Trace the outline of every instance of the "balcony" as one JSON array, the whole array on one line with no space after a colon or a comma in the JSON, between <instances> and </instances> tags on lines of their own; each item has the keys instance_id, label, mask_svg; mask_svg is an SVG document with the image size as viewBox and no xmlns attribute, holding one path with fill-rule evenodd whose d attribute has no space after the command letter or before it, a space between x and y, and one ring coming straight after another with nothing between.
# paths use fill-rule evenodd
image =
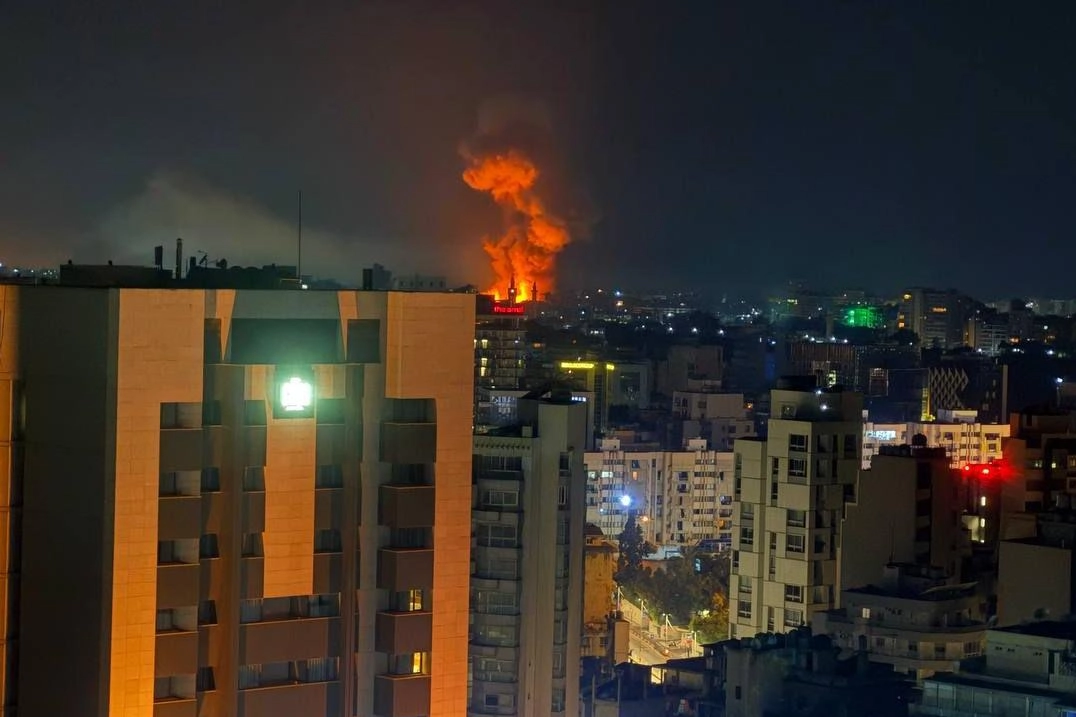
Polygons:
<instances>
[{"instance_id":1,"label":"balcony","mask_svg":"<svg viewBox=\"0 0 1076 717\"><path fill-rule=\"evenodd\" d=\"M252 715L278 715L339 714L341 710L340 704L341 700L339 682L293 683L246 689L239 691L239 714Z\"/></svg>"},{"instance_id":2,"label":"balcony","mask_svg":"<svg viewBox=\"0 0 1076 717\"><path fill-rule=\"evenodd\" d=\"M430 687L431 681L429 675L380 675L375 678L374 695L374 714L380 717L422 717L430 713Z\"/></svg>"},{"instance_id":3,"label":"balcony","mask_svg":"<svg viewBox=\"0 0 1076 717\"><path fill-rule=\"evenodd\" d=\"M170 564L159 565L157 569L157 582L156 605L158 609L180 607L194 605L199 602L199 577L201 570L199 564L174 563Z\"/></svg>"},{"instance_id":4,"label":"balcony","mask_svg":"<svg viewBox=\"0 0 1076 717\"><path fill-rule=\"evenodd\" d=\"M158 503L158 540L169 540L199 538L202 533L202 500L201 496L174 495L176 496L162 496Z\"/></svg>"},{"instance_id":5,"label":"balcony","mask_svg":"<svg viewBox=\"0 0 1076 717\"><path fill-rule=\"evenodd\" d=\"M196 630L163 632L156 635L154 668L156 677L197 673L198 663L199 635Z\"/></svg>"},{"instance_id":6,"label":"balcony","mask_svg":"<svg viewBox=\"0 0 1076 717\"><path fill-rule=\"evenodd\" d=\"M393 612L383 611L376 614L376 635L375 648L378 652L393 655L430 651L432 646L432 613L427 611L403 612Z\"/></svg>"},{"instance_id":7,"label":"balcony","mask_svg":"<svg viewBox=\"0 0 1076 717\"><path fill-rule=\"evenodd\" d=\"M159 701L155 701L153 707L153 717L197 717L197 701L194 697L187 699L180 699L176 698Z\"/></svg>"},{"instance_id":8,"label":"balcony","mask_svg":"<svg viewBox=\"0 0 1076 717\"><path fill-rule=\"evenodd\" d=\"M380 461L388 463L411 464L423 464L434 463L436 459L436 424L428 422L384 422L381 427L381 440Z\"/></svg>"},{"instance_id":9,"label":"balcony","mask_svg":"<svg viewBox=\"0 0 1076 717\"><path fill-rule=\"evenodd\" d=\"M380 489L379 502L379 524L394 528L413 528L430 527L434 526L435 504L435 488L431 485L382 485Z\"/></svg>"},{"instance_id":10,"label":"balcony","mask_svg":"<svg viewBox=\"0 0 1076 717\"><path fill-rule=\"evenodd\" d=\"M434 552L432 548L383 548L379 550L378 575L378 588L399 591L415 588L433 588L433 560Z\"/></svg>"},{"instance_id":11,"label":"balcony","mask_svg":"<svg viewBox=\"0 0 1076 717\"><path fill-rule=\"evenodd\" d=\"M247 623L240 626L239 643L240 664L257 664L290 661L314 657L340 655L340 640L339 617L325 618L295 618L272 621Z\"/></svg>"}]
</instances>

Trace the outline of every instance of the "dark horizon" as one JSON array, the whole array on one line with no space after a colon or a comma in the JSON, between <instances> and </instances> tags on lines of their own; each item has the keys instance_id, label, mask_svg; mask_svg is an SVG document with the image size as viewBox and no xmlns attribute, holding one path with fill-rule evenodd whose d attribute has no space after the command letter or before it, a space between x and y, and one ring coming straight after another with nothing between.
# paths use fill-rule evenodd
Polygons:
<instances>
[{"instance_id":1,"label":"dark horizon","mask_svg":"<svg viewBox=\"0 0 1076 717\"><path fill-rule=\"evenodd\" d=\"M297 190L304 192L304 262L313 272L351 280L376 261L398 272L446 273L454 284L485 284L490 277L481 239L500 230L500 210L461 181L460 144L475 134L478 112L492 99L517 95L545 105L567 217L594 209L589 233L560 254L560 286L662 286L710 293L766 295L797 279L832 287L863 286L882 296L912 285L955 287L987 301L1008 295L1064 297L1072 289L1060 267L1076 261L1076 246L1065 234L1073 222L1076 99L1068 91L1076 8L984 9L980 4L692 3L660 8L653 3L531 4L403 2L327 3L315 13L300 3L272 0L253 15L234 5L10 3L0 17L0 75L9 94L0 121L0 229L5 263L148 261L154 246L182 236L188 248L235 264L290 263L295 231Z\"/></svg>"}]
</instances>

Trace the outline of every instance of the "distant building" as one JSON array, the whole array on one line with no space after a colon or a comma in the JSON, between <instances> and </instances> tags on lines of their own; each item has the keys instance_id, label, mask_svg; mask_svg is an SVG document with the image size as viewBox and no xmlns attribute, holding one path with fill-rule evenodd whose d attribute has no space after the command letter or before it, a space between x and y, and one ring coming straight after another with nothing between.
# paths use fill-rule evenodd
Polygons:
<instances>
[{"instance_id":1,"label":"distant building","mask_svg":"<svg viewBox=\"0 0 1076 717\"><path fill-rule=\"evenodd\" d=\"M607 536L618 537L630 515L634 515L647 540L656 545L695 547L702 543L729 546L732 532L732 454L710 450L703 440L693 440L685 451L632 452L622 450L618 439L603 439L600 444L601 451L588 452L585 458L587 474L587 521L601 527Z\"/></svg>"},{"instance_id":2,"label":"distant building","mask_svg":"<svg viewBox=\"0 0 1076 717\"><path fill-rule=\"evenodd\" d=\"M973 301L953 290L941 290L926 288L912 288L903 293L898 309L897 328L912 331L918 336L923 347L949 349L965 345L965 330L967 318L973 307Z\"/></svg>"},{"instance_id":3,"label":"distant building","mask_svg":"<svg viewBox=\"0 0 1076 717\"><path fill-rule=\"evenodd\" d=\"M673 393L672 410L672 418L682 423L680 431L684 441L697 437L706 439L715 450L730 451L736 439L755 435L754 420L748 414L743 393L712 393L677 391Z\"/></svg>"},{"instance_id":4,"label":"distant building","mask_svg":"<svg viewBox=\"0 0 1076 717\"><path fill-rule=\"evenodd\" d=\"M495 418L491 415L496 409L491 403L491 392L498 390L514 391L523 389L527 353L524 307L495 301L491 296L478 294L475 298L476 306L474 349L474 421L476 426L487 426L495 423Z\"/></svg>"},{"instance_id":5,"label":"distant building","mask_svg":"<svg viewBox=\"0 0 1076 717\"><path fill-rule=\"evenodd\" d=\"M764 632L784 632L809 623L814 613L834 608L838 586L838 536L845 505L855 499L859 472L862 400L857 393L810 390L811 382L786 380L783 387L771 392L772 415L766 440L746 439L735 444L733 537L730 594L730 636L745 637Z\"/></svg>"},{"instance_id":6,"label":"distant building","mask_svg":"<svg viewBox=\"0 0 1076 717\"><path fill-rule=\"evenodd\" d=\"M847 502L841 528L840 576L842 588L855 588L875 583L884 567L891 562L931 566L955 577L961 577L965 559L970 557L970 537L961 520L965 510L964 479L955 478L942 449L915 446L885 447L883 453L874 457L871 470L861 474L855 499Z\"/></svg>"},{"instance_id":7,"label":"distant building","mask_svg":"<svg viewBox=\"0 0 1076 717\"><path fill-rule=\"evenodd\" d=\"M958 672L937 674L924 681L921 699L913 714L941 717L1008 717L1015 715L1054 717L1071 717L1076 711L1076 623L1047 621L987 630L984 657L966 662Z\"/></svg>"},{"instance_id":8,"label":"distant building","mask_svg":"<svg viewBox=\"0 0 1076 717\"><path fill-rule=\"evenodd\" d=\"M986 626L983 599L973 583L956 584L940 570L906 565L891 564L886 567L880 583L843 590L840 608L816 614L813 625L814 632L829 635L845 653L865 652L871 661L892 665L895 671L919 681L937 672L955 670L961 660L982 654Z\"/></svg>"},{"instance_id":9,"label":"distant building","mask_svg":"<svg viewBox=\"0 0 1076 717\"><path fill-rule=\"evenodd\" d=\"M847 659L839 659L839 648L825 635L812 635L810 628L801 628L784 635L763 634L756 637L725 641L714 647L724 650L724 669L725 717L767 717L771 715L802 717L821 715L840 717L903 717L907 712L912 686L888 665L870 662L864 652ZM707 664L721 663L708 656Z\"/></svg>"},{"instance_id":10,"label":"distant building","mask_svg":"<svg viewBox=\"0 0 1076 717\"><path fill-rule=\"evenodd\" d=\"M578 714L584 595L584 493L583 446L585 438L585 407L570 401L526 399L519 403L519 425L474 437L474 487L470 662L471 666L470 712L520 715L526 717L555 713Z\"/></svg>"},{"instance_id":11,"label":"distant building","mask_svg":"<svg viewBox=\"0 0 1076 717\"><path fill-rule=\"evenodd\" d=\"M674 345L669 347L666 358L657 363L657 373L656 390L658 394L669 397L678 391L713 391L720 390L725 369L723 347L716 345Z\"/></svg>"},{"instance_id":12,"label":"distant building","mask_svg":"<svg viewBox=\"0 0 1076 717\"><path fill-rule=\"evenodd\" d=\"M1010 625L1025 621L1047 618L1060 618L1076 613L1076 516L1070 509L1037 514L1032 536L1005 540L1000 543L998 563L998 625Z\"/></svg>"},{"instance_id":13,"label":"distant building","mask_svg":"<svg viewBox=\"0 0 1076 717\"><path fill-rule=\"evenodd\" d=\"M614 578L618 557L617 546L607 540L598 526L588 524L585 529L584 579L582 657L611 658L610 651L615 636L610 631L610 617L615 610L616 605L614 597L617 587Z\"/></svg>"},{"instance_id":14,"label":"distant building","mask_svg":"<svg viewBox=\"0 0 1076 717\"><path fill-rule=\"evenodd\" d=\"M393 276L391 280L392 290L399 291L444 291L448 288L445 277L441 276L432 276L416 274L411 275L397 276Z\"/></svg>"},{"instance_id":15,"label":"distant building","mask_svg":"<svg viewBox=\"0 0 1076 717\"><path fill-rule=\"evenodd\" d=\"M978 422L975 411L942 411L937 422L875 423L865 421L863 425L863 444L862 469L870 469L870 460L886 446L908 445L916 435L924 436L927 446L944 448L952 468L960 468L968 464L983 464L1003 459L1003 441L1010 436L1010 424L984 423Z\"/></svg>"}]
</instances>

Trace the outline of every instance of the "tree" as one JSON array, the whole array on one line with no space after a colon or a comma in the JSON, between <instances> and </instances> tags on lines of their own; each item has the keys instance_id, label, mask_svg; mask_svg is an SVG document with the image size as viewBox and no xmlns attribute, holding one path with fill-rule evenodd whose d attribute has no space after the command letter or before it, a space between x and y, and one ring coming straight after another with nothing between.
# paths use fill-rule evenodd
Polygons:
<instances>
[{"instance_id":1,"label":"tree","mask_svg":"<svg viewBox=\"0 0 1076 717\"><path fill-rule=\"evenodd\" d=\"M623 588L628 588L630 592L637 593L647 573L643 566L643 559L655 549L644 538L642 530L636 521L633 513L628 519L619 537L617 569L613 579Z\"/></svg>"},{"instance_id":2,"label":"tree","mask_svg":"<svg viewBox=\"0 0 1076 717\"><path fill-rule=\"evenodd\" d=\"M728 598L722 593L713 593L711 608L703 614L698 614L691 620L691 629L695 631L697 641L701 644L716 642L728 638L729 618Z\"/></svg>"}]
</instances>

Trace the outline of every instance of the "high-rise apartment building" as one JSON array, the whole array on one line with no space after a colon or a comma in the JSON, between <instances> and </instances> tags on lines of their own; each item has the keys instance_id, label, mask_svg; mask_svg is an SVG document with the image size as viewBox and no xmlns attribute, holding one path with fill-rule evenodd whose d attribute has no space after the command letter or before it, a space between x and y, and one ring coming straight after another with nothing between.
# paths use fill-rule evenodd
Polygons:
<instances>
[{"instance_id":1,"label":"high-rise apartment building","mask_svg":"<svg viewBox=\"0 0 1076 717\"><path fill-rule=\"evenodd\" d=\"M975 411L956 411L942 410L936 422L878 423L863 421L862 469L870 469L871 459L885 448L910 444L917 435L923 436L927 446L943 448L953 468L962 469L965 465L989 463L1003 459L1003 441L1010 436L1010 424L984 423L978 422Z\"/></svg>"},{"instance_id":2,"label":"high-rise apartment building","mask_svg":"<svg viewBox=\"0 0 1076 717\"><path fill-rule=\"evenodd\" d=\"M567 396L544 399L529 398L519 401L519 424L474 437L474 490L470 644L471 690L468 714L515 715L529 717L579 713L579 685L584 579L584 488L583 452L586 424L586 408Z\"/></svg>"},{"instance_id":3,"label":"high-rise apartment building","mask_svg":"<svg viewBox=\"0 0 1076 717\"><path fill-rule=\"evenodd\" d=\"M768 423L768 438L739 440L734 447L734 501L730 595L730 637L749 637L761 632L784 632L810 622L814 613L834 607L838 588L838 535L845 502L855 499L859 470L862 398L856 393L812 390L788 380L785 386L771 392L772 417Z\"/></svg>"},{"instance_id":4,"label":"high-rise apartment building","mask_svg":"<svg viewBox=\"0 0 1076 717\"><path fill-rule=\"evenodd\" d=\"M493 423L490 413L495 408L491 405L490 390L515 390L521 388L526 370L526 334L524 325L526 305L512 302L495 301L491 295L471 296L476 303L476 319L474 327L474 419L476 426L484 426Z\"/></svg>"},{"instance_id":5,"label":"high-rise apartment building","mask_svg":"<svg viewBox=\"0 0 1076 717\"><path fill-rule=\"evenodd\" d=\"M960 294L954 290L941 290L926 288L911 288L903 293L898 307L897 328L911 331L917 334L923 347L954 348L964 345L967 319L973 309L973 302L970 298Z\"/></svg>"},{"instance_id":6,"label":"high-rise apartment building","mask_svg":"<svg viewBox=\"0 0 1076 717\"><path fill-rule=\"evenodd\" d=\"M424 293L85 288L0 286L0 415L5 416L0 471L10 512L4 529L6 634L18 640L17 663L8 665L5 693L21 717L274 717L462 715L466 710L472 375L474 296Z\"/></svg>"},{"instance_id":7,"label":"high-rise apartment building","mask_svg":"<svg viewBox=\"0 0 1076 717\"><path fill-rule=\"evenodd\" d=\"M630 516L634 515L646 539L656 546L669 545L715 548L730 545L732 531L732 475L733 453L710 450L703 439L692 439L686 451L623 451L619 439L602 439L599 451L585 453L587 475L586 498L587 521L599 527L607 535L616 539Z\"/></svg>"}]
</instances>

